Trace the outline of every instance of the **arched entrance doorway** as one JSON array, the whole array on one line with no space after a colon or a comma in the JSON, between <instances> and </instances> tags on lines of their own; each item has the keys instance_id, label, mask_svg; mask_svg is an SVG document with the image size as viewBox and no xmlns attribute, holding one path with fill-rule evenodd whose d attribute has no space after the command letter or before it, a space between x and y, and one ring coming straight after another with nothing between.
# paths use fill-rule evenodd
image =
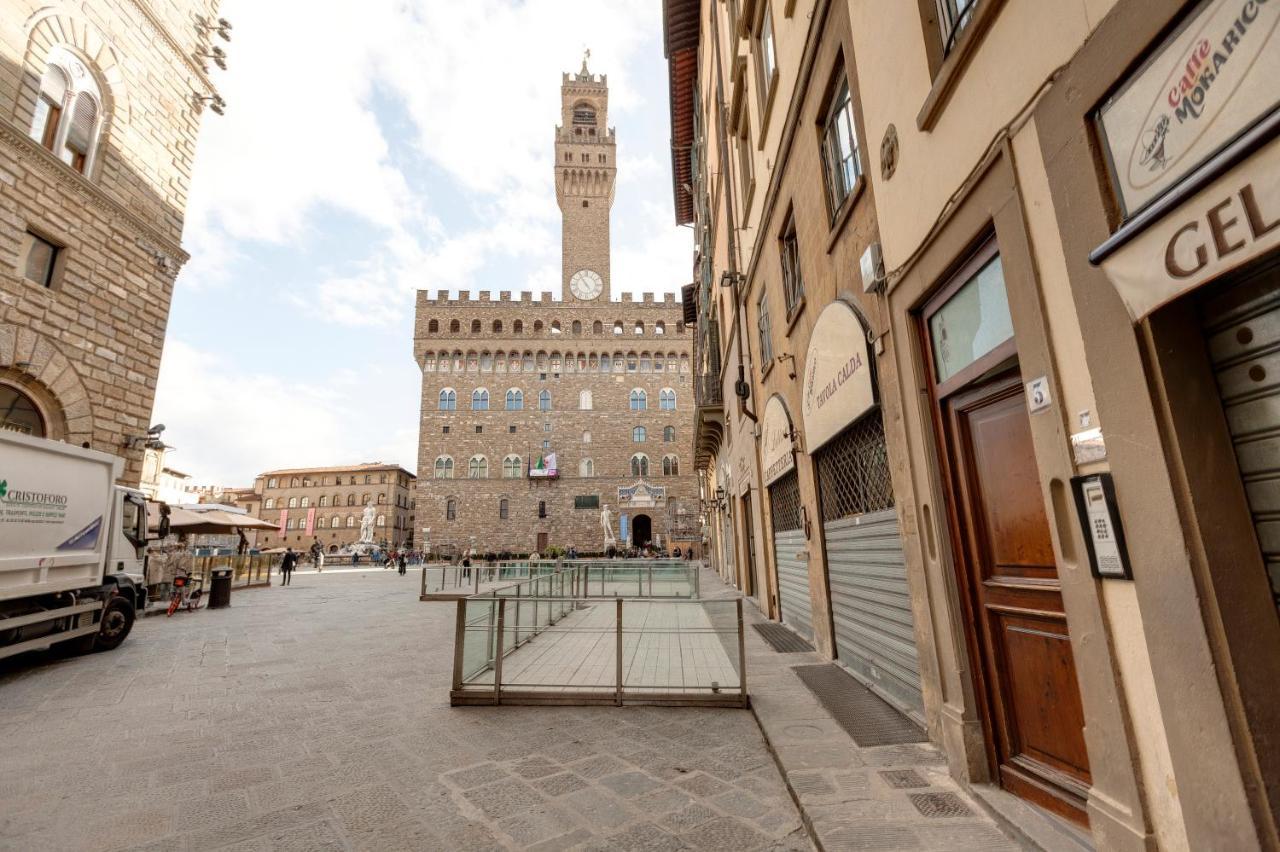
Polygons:
<instances>
[{"instance_id":1,"label":"arched entrance doorway","mask_svg":"<svg viewBox=\"0 0 1280 852\"><path fill-rule=\"evenodd\" d=\"M47 436L44 420L33 399L14 387L6 384L0 384L0 429L41 437Z\"/></svg>"},{"instance_id":2,"label":"arched entrance doorway","mask_svg":"<svg viewBox=\"0 0 1280 852\"><path fill-rule=\"evenodd\" d=\"M639 548L649 545L652 541L652 521L649 515L645 514L637 514L632 517L632 532L631 537L632 545Z\"/></svg>"}]
</instances>

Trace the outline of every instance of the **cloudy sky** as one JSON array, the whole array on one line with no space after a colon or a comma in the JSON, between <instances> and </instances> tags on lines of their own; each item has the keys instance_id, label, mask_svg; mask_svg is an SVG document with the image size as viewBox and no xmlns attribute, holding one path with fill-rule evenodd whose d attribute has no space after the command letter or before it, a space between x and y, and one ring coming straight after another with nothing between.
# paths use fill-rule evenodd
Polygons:
<instances>
[{"instance_id":1,"label":"cloudy sky","mask_svg":"<svg viewBox=\"0 0 1280 852\"><path fill-rule=\"evenodd\" d=\"M153 420L166 424L165 440L178 448L168 461L203 484L248 485L262 469L381 460L415 470L420 376L411 354L415 290L524 290L560 293L560 226L553 185L553 128L558 121L560 72L577 70L588 46L592 71L610 75L610 124L618 128L619 176L613 215L612 272L615 292L674 292L689 275L691 236L673 224L666 83L659 0L335 0L321 5L301 0L224 0L220 11L234 26L227 71L212 71L228 106L224 117L205 113L183 240L192 257L177 281Z\"/></svg>"}]
</instances>

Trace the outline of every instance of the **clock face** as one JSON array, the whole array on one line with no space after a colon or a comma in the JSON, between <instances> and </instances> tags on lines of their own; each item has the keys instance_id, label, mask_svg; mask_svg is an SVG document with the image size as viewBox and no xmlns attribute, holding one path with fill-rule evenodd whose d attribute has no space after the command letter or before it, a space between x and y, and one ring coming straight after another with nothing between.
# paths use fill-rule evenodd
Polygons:
<instances>
[{"instance_id":1,"label":"clock face","mask_svg":"<svg viewBox=\"0 0 1280 852\"><path fill-rule=\"evenodd\" d=\"M576 298L583 300L593 300L601 294L603 287L603 283L600 275L590 269L583 269L575 273L571 278L569 284L571 291Z\"/></svg>"}]
</instances>

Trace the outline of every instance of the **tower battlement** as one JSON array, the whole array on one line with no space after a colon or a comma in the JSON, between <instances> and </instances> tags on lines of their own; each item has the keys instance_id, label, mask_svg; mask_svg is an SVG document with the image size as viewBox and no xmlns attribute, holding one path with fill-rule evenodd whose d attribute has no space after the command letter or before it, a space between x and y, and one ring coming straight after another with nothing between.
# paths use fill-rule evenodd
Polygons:
<instances>
[{"instance_id":1,"label":"tower battlement","mask_svg":"<svg viewBox=\"0 0 1280 852\"><path fill-rule=\"evenodd\" d=\"M476 308L485 306L504 308L516 305L529 305L582 306L576 299L565 300L547 292L513 291L481 291L459 290L456 297L450 297L447 291L439 290L433 291L424 289L417 291L417 303L418 307L431 306L440 308L457 307ZM679 294L668 292L619 293L613 300L597 302L590 307L603 307L607 305L620 305L669 309L681 305Z\"/></svg>"}]
</instances>

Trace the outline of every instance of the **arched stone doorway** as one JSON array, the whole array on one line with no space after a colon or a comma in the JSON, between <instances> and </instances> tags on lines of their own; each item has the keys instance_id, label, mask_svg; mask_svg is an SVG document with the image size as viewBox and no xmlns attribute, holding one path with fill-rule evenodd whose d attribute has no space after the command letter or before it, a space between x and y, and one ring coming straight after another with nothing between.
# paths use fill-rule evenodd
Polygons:
<instances>
[{"instance_id":1,"label":"arched stone doorway","mask_svg":"<svg viewBox=\"0 0 1280 852\"><path fill-rule=\"evenodd\" d=\"M632 515L632 526L631 541L633 546L638 547L644 547L648 545L652 542L652 521L649 515L645 514Z\"/></svg>"},{"instance_id":2,"label":"arched stone doorway","mask_svg":"<svg viewBox=\"0 0 1280 852\"><path fill-rule=\"evenodd\" d=\"M48 433L45 418L35 400L18 388L8 384L0 383L0 430L13 431L37 437L46 437Z\"/></svg>"}]
</instances>

